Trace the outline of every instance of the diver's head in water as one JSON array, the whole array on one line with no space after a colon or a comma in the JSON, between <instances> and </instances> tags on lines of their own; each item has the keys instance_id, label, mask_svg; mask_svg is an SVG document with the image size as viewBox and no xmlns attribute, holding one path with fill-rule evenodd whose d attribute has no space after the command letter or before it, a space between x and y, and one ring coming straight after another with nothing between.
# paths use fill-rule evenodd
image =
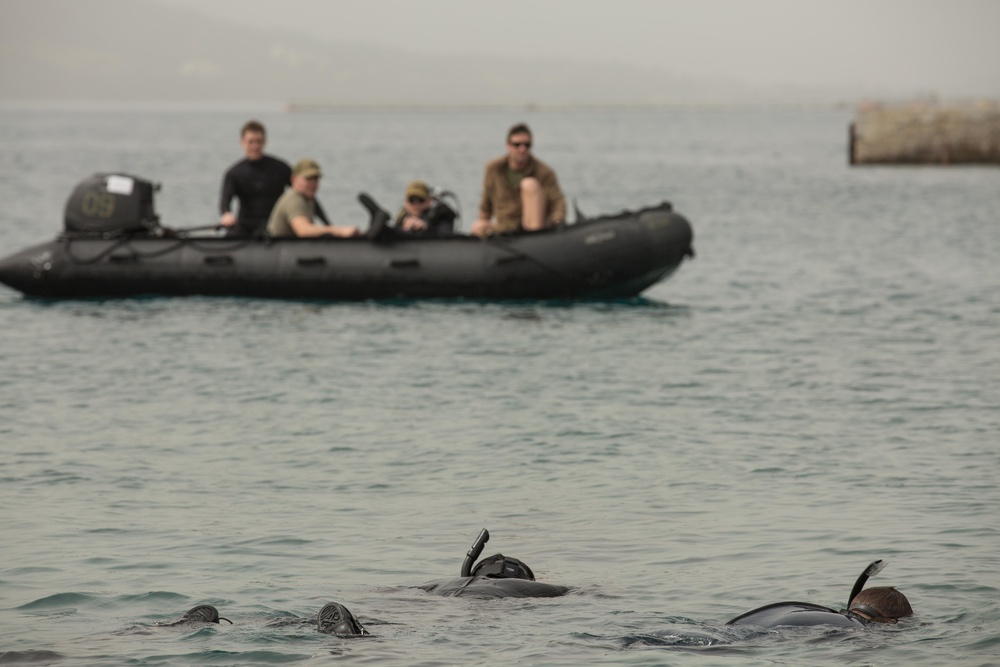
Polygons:
<instances>
[{"instance_id":1,"label":"diver's head in water","mask_svg":"<svg viewBox=\"0 0 1000 667\"><path fill-rule=\"evenodd\" d=\"M858 615L872 622L887 623L896 623L899 618L913 616L913 610L905 595L892 587L874 587L863 590L854 597L849 606L848 611Z\"/></svg>"},{"instance_id":2,"label":"diver's head in water","mask_svg":"<svg viewBox=\"0 0 1000 667\"><path fill-rule=\"evenodd\" d=\"M471 571L471 576L477 576L495 578L514 578L534 581L535 577L529 566L516 558L506 557L500 553L480 560Z\"/></svg>"},{"instance_id":3,"label":"diver's head in water","mask_svg":"<svg viewBox=\"0 0 1000 667\"><path fill-rule=\"evenodd\" d=\"M230 624L233 622L228 619L220 616L218 611L214 606L205 604L196 606L188 610L179 620L167 623L158 623L155 625L164 626L177 626L181 625L201 623L220 624L220 621L225 621Z\"/></svg>"}]
</instances>

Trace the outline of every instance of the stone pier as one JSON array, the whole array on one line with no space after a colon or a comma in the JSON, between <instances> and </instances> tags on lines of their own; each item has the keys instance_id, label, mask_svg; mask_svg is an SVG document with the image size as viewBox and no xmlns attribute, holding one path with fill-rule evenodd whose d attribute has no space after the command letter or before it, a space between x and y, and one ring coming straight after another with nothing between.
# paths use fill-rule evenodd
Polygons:
<instances>
[{"instance_id":1,"label":"stone pier","mask_svg":"<svg viewBox=\"0 0 1000 667\"><path fill-rule=\"evenodd\" d=\"M917 103L895 106L868 104L859 107L849 131L849 160L851 165L874 164L928 164L943 165L966 164L1000 164L1000 102L980 102L961 106L948 106L932 103Z\"/></svg>"}]
</instances>

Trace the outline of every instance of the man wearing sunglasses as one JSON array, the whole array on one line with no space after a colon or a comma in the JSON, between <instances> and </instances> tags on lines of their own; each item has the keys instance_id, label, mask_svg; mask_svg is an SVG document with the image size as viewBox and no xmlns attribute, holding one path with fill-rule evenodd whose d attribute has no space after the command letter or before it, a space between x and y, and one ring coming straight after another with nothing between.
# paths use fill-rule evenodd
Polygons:
<instances>
[{"instance_id":1,"label":"man wearing sunglasses","mask_svg":"<svg viewBox=\"0 0 1000 667\"><path fill-rule=\"evenodd\" d=\"M415 180L407 185L403 205L397 213L392 230L406 234L423 234L431 236L444 236L453 234L455 220L458 216L453 208L443 201L444 196L454 196L446 191L433 190L425 181Z\"/></svg>"},{"instance_id":2,"label":"man wearing sunglasses","mask_svg":"<svg viewBox=\"0 0 1000 667\"><path fill-rule=\"evenodd\" d=\"M482 197L479 208L479 216L471 229L472 234L479 236L520 231L537 231L552 225L564 223L566 215L566 203L555 173L549 166L534 157L531 152L532 142L531 132L526 124L520 123L509 129L507 136L507 154L488 163L485 168Z\"/></svg>"},{"instance_id":3,"label":"man wearing sunglasses","mask_svg":"<svg viewBox=\"0 0 1000 667\"><path fill-rule=\"evenodd\" d=\"M427 215L433 203L431 199L429 188L425 182L419 180L411 182L407 187L403 206L397 214L395 221L395 228L407 232L422 232L428 230Z\"/></svg>"}]
</instances>

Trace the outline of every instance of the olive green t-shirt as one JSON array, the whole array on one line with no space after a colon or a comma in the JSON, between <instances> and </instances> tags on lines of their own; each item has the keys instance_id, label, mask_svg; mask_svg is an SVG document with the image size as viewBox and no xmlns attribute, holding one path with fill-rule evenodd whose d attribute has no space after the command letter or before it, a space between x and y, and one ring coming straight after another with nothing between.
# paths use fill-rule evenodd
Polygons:
<instances>
[{"instance_id":1,"label":"olive green t-shirt","mask_svg":"<svg viewBox=\"0 0 1000 667\"><path fill-rule=\"evenodd\" d=\"M267 226L267 232L272 238L289 237L295 237L296 235L291 225L291 219L302 215L312 222L315 214L315 200L308 198L289 187L282 195L274 205Z\"/></svg>"},{"instance_id":2,"label":"olive green t-shirt","mask_svg":"<svg viewBox=\"0 0 1000 667\"><path fill-rule=\"evenodd\" d=\"M506 178L508 183L514 191L519 190L521 182L526 176L525 172L508 168L506 171Z\"/></svg>"}]
</instances>

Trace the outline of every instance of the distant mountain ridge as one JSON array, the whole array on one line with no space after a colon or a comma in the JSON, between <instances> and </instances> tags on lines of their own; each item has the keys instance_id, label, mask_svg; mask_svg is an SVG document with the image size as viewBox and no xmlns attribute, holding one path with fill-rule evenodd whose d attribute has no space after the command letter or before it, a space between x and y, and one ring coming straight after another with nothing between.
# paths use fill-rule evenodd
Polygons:
<instances>
[{"instance_id":1,"label":"distant mountain ridge","mask_svg":"<svg viewBox=\"0 0 1000 667\"><path fill-rule=\"evenodd\" d=\"M330 105L469 105L714 104L775 101L789 92L757 91L735 83L691 81L660 70L601 62L598 48L592 64L553 60L534 61L488 57L450 57L415 54L361 43L328 43L302 35L257 30L146 0L4 0L0 5L0 101L91 102L288 103ZM824 95L800 90L790 95L816 101Z\"/></svg>"}]
</instances>

